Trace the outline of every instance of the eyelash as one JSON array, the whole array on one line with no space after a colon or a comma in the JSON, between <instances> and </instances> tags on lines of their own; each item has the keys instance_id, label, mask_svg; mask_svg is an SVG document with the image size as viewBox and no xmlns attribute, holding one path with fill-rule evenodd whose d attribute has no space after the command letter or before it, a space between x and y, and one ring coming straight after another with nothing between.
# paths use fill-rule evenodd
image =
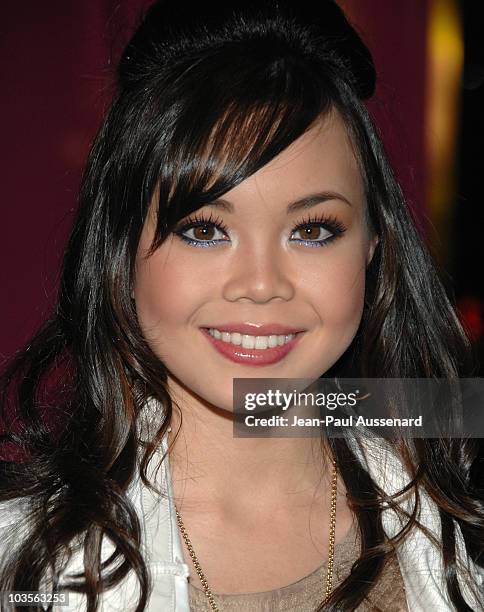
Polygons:
<instances>
[{"instance_id":1,"label":"eyelash","mask_svg":"<svg viewBox=\"0 0 484 612\"><path fill-rule=\"evenodd\" d=\"M175 229L173 233L189 245L202 248L214 246L227 241L223 240L196 240L182 235L187 231L196 227L213 225L214 227L227 235L229 230L220 217L215 217L211 213L208 217L196 214L188 218L185 223ZM346 227L334 216L317 215L304 218L291 230L291 235L295 232L300 230L310 225L321 225L325 229L331 232L332 235L320 240L311 240L297 239L298 242L311 247L321 247L326 246L342 235L346 231Z\"/></svg>"}]
</instances>

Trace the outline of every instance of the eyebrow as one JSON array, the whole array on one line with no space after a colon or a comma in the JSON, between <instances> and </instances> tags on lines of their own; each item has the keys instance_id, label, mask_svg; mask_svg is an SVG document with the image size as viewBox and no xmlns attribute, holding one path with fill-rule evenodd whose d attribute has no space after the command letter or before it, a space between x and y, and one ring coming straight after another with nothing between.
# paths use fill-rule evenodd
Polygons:
<instances>
[{"instance_id":1,"label":"eyebrow","mask_svg":"<svg viewBox=\"0 0 484 612\"><path fill-rule=\"evenodd\" d=\"M351 207L350 201L338 192L328 191L311 194L292 202L287 207L287 214L303 209L307 209L324 202L332 200L339 200ZM230 213L234 213L234 207L232 203L222 198L220 198L207 204L205 206L216 208Z\"/></svg>"}]
</instances>

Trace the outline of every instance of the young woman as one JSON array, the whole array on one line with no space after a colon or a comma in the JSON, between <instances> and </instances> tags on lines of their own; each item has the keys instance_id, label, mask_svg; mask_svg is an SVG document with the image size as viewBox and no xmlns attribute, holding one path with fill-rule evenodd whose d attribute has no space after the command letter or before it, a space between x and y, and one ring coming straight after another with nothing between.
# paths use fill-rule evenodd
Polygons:
<instances>
[{"instance_id":1,"label":"young woman","mask_svg":"<svg viewBox=\"0 0 484 612\"><path fill-rule=\"evenodd\" d=\"M119 91L92 148L83 183L79 211L65 257L58 306L53 317L7 369L2 380L3 449L0 520L2 538L0 582L4 609L15 609L27 591L39 591L45 602L69 595L69 604L57 609L185 611L194 610L483 610L484 505L477 439L368 440L357 444L346 438L233 438L233 378L399 377L448 378L473 374L468 342L411 219L364 104L374 90L375 74L370 54L334 2L259 2L156 3L149 11L125 51L119 67Z\"/></svg>"}]
</instances>

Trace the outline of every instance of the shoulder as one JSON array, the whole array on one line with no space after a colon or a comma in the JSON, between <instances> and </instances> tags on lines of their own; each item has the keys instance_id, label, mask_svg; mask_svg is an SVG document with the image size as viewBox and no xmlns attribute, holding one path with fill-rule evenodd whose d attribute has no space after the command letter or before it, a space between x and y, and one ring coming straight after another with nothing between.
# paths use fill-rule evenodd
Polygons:
<instances>
[{"instance_id":1,"label":"shoulder","mask_svg":"<svg viewBox=\"0 0 484 612\"><path fill-rule=\"evenodd\" d=\"M415 487L395 498L397 503L395 508L386 502L382 504L382 525L387 536L392 539L406 526L413 512L418 522L408 532L397 548L397 554L410 608L415 611L433 609L453 611L447 592L443 559L442 530L439 508L424 488L420 486L418 490L418 501ZM382 438L367 436L349 442L350 447L372 479L387 495L394 495L403 489L412 479L402 458L390 442ZM467 552L459 524L454 520L457 559L459 567L459 581L465 598L473 609L482 609L482 603L478 597L484 597L484 569L473 563ZM477 589L478 593L472 591L474 585Z\"/></svg>"},{"instance_id":2,"label":"shoulder","mask_svg":"<svg viewBox=\"0 0 484 612\"><path fill-rule=\"evenodd\" d=\"M0 502L0 566L4 567L8 560L12 558L15 550L19 550L22 545L28 537L30 530L31 514L28 501L23 498L17 498Z\"/></svg>"},{"instance_id":3,"label":"shoulder","mask_svg":"<svg viewBox=\"0 0 484 612\"><path fill-rule=\"evenodd\" d=\"M16 498L0 502L0 530L6 530L10 527L23 525L28 520L30 513L30 503L24 498Z\"/></svg>"}]
</instances>

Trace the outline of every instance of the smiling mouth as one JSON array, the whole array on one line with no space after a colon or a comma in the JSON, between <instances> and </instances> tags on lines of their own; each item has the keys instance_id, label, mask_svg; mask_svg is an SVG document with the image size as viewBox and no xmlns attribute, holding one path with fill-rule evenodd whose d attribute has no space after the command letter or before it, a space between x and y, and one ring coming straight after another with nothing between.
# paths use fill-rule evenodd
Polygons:
<instances>
[{"instance_id":1,"label":"smiling mouth","mask_svg":"<svg viewBox=\"0 0 484 612\"><path fill-rule=\"evenodd\" d=\"M217 340L247 349L265 350L279 346L283 346L288 343L298 334L303 332L285 334L255 335L221 331L215 328L205 328L209 334Z\"/></svg>"},{"instance_id":2,"label":"smiling mouth","mask_svg":"<svg viewBox=\"0 0 484 612\"><path fill-rule=\"evenodd\" d=\"M202 331L214 348L223 356L233 362L252 365L268 365L279 362L288 355L297 344L304 332L303 331L289 334L283 334L264 336L253 336L236 332L222 332L213 328L202 328Z\"/></svg>"}]
</instances>

